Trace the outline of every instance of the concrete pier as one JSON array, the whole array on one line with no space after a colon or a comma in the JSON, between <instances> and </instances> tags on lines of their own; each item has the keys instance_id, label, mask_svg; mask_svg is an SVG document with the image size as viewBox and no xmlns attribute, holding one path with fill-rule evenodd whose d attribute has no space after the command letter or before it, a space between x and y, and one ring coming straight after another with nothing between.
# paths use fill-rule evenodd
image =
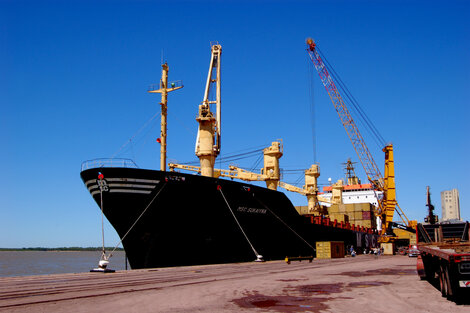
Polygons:
<instances>
[{"instance_id":1,"label":"concrete pier","mask_svg":"<svg viewBox=\"0 0 470 313\"><path fill-rule=\"evenodd\" d=\"M352 258L306 261L295 261L290 264L280 261L261 263L244 263L122 271L107 274L97 273L62 274L42 276L12 277L0 277L0 312L192 312L379 312L470 312L470 305L458 305L441 297L440 291L426 281L420 281L416 273L416 259L403 256L380 256L365 255Z\"/></svg>"}]
</instances>

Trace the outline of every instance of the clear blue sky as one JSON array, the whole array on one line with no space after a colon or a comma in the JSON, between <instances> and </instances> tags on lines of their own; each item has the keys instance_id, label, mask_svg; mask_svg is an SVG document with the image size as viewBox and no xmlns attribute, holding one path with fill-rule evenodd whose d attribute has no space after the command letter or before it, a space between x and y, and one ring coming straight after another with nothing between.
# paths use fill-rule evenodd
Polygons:
<instances>
[{"instance_id":1,"label":"clear blue sky","mask_svg":"<svg viewBox=\"0 0 470 313\"><path fill-rule=\"evenodd\" d=\"M431 186L433 201L440 216L440 191L459 188L462 218L469 220L469 165L470 33L470 2L465 1L43 1L0 0L0 138L2 142L0 192L0 247L65 246L97 246L101 244L101 213L79 178L81 161L112 156L159 110L159 96L146 93L147 86L160 80L162 50L170 68L170 80L183 80L185 87L169 96L169 158L182 162L194 160L194 144L197 128L195 118L203 93L209 62L211 41L219 41L223 46L222 65L222 155L243 149L265 145L278 138L283 138L284 150L281 167L285 169L307 168L313 163L311 103L315 106L316 151L321 170L320 183L326 184L329 176L335 180L343 177L342 163L349 157L358 160L318 76L314 72L313 99L309 95L310 78L305 39L312 36L386 140L394 144L398 202L410 218L422 221L426 213L425 200L426 185ZM139 134L119 157L132 157L141 168L159 168L158 121ZM365 137L381 170L384 158L380 148ZM112 227L106 225L107 245L113 245L119 240ZM306 204L303 197L288 193L295 205ZM292 182L298 179L286 175L285 180ZM365 178L363 170L358 167L359 176ZM254 159L241 166L253 166Z\"/></svg>"}]
</instances>

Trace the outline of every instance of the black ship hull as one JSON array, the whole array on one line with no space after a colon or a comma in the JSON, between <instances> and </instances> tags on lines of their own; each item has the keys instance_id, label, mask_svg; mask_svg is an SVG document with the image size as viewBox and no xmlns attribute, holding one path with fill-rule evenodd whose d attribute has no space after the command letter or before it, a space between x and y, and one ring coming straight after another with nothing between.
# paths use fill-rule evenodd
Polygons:
<instances>
[{"instance_id":1,"label":"black ship hull","mask_svg":"<svg viewBox=\"0 0 470 313\"><path fill-rule=\"evenodd\" d=\"M290 201L283 193L252 185L234 181L179 173L131 168L100 167L81 171L81 177L99 207L103 203L104 214L120 236L130 264L133 269L187 265L224 263L253 261L259 253L266 260L282 259L288 256L314 256L315 241L343 241L347 245L357 246L358 240L364 234L350 230L311 224L309 219L299 215ZM102 180L98 178L99 172L103 175Z\"/></svg>"}]
</instances>

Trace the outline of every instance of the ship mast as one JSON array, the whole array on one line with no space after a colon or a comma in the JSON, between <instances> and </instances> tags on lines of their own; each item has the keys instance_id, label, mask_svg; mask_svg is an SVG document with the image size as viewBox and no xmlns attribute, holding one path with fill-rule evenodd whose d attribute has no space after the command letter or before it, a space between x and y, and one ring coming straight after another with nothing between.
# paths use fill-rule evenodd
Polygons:
<instances>
[{"instance_id":1,"label":"ship mast","mask_svg":"<svg viewBox=\"0 0 470 313\"><path fill-rule=\"evenodd\" d=\"M199 124L195 152L200 160L201 175L209 177L214 177L214 166L215 160L220 152L221 124L221 103L220 58L222 50L221 45L215 43L211 45L211 58L203 101L199 106L199 113L196 119ZM216 90L215 95L215 100L210 100L211 92L211 87L215 85ZM216 115L212 114L210 104L216 104Z\"/></svg>"},{"instance_id":2,"label":"ship mast","mask_svg":"<svg viewBox=\"0 0 470 313\"><path fill-rule=\"evenodd\" d=\"M182 81L170 82L170 88L168 88L168 74L169 68L166 62L162 66L162 76L157 90L151 86L148 91L150 93L161 93L161 103L160 101L161 109L161 137L157 141L161 143L160 156L160 171L166 171L166 160L167 132L167 96L169 92L179 89L183 88Z\"/></svg>"},{"instance_id":3,"label":"ship mast","mask_svg":"<svg viewBox=\"0 0 470 313\"><path fill-rule=\"evenodd\" d=\"M347 183L349 185L354 185L359 184L361 183L358 177L356 176L355 171L354 164L357 162L352 162L350 158L348 158L347 162L342 164L345 165L344 171L345 169L345 171Z\"/></svg>"}]
</instances>

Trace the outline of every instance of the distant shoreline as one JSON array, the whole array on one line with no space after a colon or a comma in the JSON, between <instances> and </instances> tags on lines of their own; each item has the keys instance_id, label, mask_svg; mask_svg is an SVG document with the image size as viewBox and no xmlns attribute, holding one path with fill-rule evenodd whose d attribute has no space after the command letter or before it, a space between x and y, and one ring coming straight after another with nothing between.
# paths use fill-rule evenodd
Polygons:
<instances>
[{"instance_id":1,"label":"distant shoreline","mask_svg":"<svg viewBox=\"0 0 470 313\"><path fill-rule=\"evenodd\" d=\"M101 251L103 247L63 247L53 248L37 247L33 247L31 248L0 248L0 252L3 251L49 251L53 252L64 251L71 251L69 252L76 251L74 252L83 251ZM107 251L111 251L115 248L113 247L105 247L106 252ZM119 251L124 251L124 249L122 248L117 248L114 250Z\"/></svg>"}]
</instances>

